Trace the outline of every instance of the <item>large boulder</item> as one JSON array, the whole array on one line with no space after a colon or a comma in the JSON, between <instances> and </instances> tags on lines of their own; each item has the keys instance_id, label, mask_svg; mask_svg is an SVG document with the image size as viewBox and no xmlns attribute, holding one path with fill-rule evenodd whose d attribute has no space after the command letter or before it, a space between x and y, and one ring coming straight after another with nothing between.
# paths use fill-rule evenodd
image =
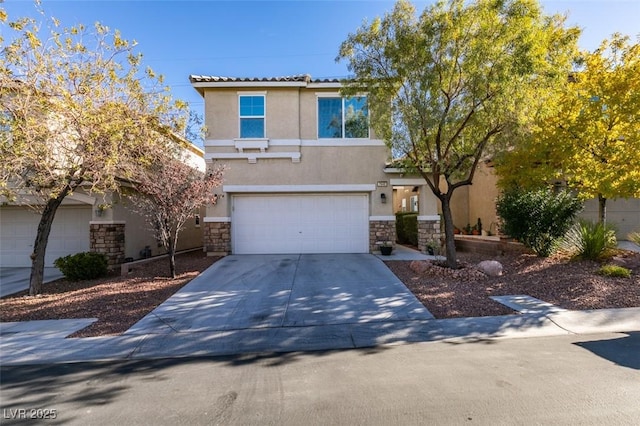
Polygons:
<instances>
[{"instance_id":1,"label":"large boulder","mask_svg":"<svg viewBox=\"0 0 640 426\"><path fill-rule=\"evenodd\" d=\"M503 273L503 266L500 262L493 260L486 260L481 262L477 266L478 270L489 276L501 276Z\"/></svg>"},{"instance_id":2,"label":"large boulder","mask_svg":"<svg viewBox=\"0 0 640 426\"><path fill-rule=\"evenodd\" d=\"M640 254L634 253L629 252L615 256L611 259L609 263L629 269L636 269L640 268Z\"/></svg>"},{"instance_id":3,"label":"large boulder","mask_svg":"<svg viewBox=\"0 0 640 426\"><path fill-rule=\"evenodd\" d=\"M415 260L410 263L409 268L414 272L417 274L423 274L430 266L430 262L428 261L423 261Z\"/></svg>"}]
</instances>

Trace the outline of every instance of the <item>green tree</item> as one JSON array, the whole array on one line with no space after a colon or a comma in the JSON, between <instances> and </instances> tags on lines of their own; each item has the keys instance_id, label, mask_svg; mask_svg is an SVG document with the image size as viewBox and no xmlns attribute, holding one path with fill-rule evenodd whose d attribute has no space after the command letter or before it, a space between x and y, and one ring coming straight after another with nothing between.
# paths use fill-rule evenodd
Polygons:
<instances>
[{"instance_id":1,"label":"green tree","mask_svg":"<svg viewBox=\"0 0 640 426\"><path fill-rule=\"evenodd\" d=\"M499 160L496 169L503 187L518 186L522 187L540 186L556 181L566 181L569 187L578 191L583 198L597 197L599 201L599 222L606 223L606 201L610 198L623 198L640 197L640 44L630 44L628 37L615 33L610 40L604 40L593 53L585 52L581 55L580 67L573 72L550 105L555 109L552 114L540 117L525 138Z\"/></svg>"},{"instance_id":2,"label":"green tree","mask_svg":"<svg viewBox=\"0 0 640 426\"><path fill-rule=\"evenodd\" d=\"M399 1L391 13L364 25L343 42L337 60L346 60L356 78L346 81L346 95L368 91L373 127L387 142L395 155L403 158L405 168L422 176L441 204L445 227L447 264L453 268L457 266L450 200L456 189L471 184L479 161L501 143L526 126L534 111L540 109L552 88L561 83L569 71L579 32L577 28L565 29L563 16L545 16L535 0L478 0L471 2L453 0L434 4L417 17L414 7L406 1Z\"/></svg>"},{"instance_id":3,"label":"green tree","mask_svg":"<svg viewBox=\"0 0 640 426\"><path fill-rule=\"evenodd\" d=\"M30 295L41 293L46 246L56 211L66 197L79 190L97 192L117 190L121 179L131 179L159 146L166 143L170 134L182 131L187 118L184 103L172 101L160 78L149 69L141 71L141 55L133 53L135 44L123 39L118 32L98 23L91 29L81 25L64 29L57 20L51 18L48 31L34 20L26 18L12 21L3 13L0 25L2 48L0 52L0 135L0 196L37 208L41 213L33 250L30 283Z\"/></svg>"}]
</instances>

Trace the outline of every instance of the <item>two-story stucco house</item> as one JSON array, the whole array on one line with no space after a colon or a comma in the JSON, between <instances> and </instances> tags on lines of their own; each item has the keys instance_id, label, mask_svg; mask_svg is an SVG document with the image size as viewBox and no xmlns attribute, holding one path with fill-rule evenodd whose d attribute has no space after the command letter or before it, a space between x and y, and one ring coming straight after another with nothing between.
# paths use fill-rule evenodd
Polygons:
<instances>
[{"instance_id":1,"label":"two-story stucco house","mask_svg":"<svg viewBox=\"0 0 640 426\"><path fill-rule=\"evenodd\" d=\"M225 165L224 181L215 205L208 206L203 220L205 247L209 254L328 253L366 253L375 251L383 241L395 241L395 217L393 213L392 193L394 185L422 185L424 181L405 182L397 171L384 169L390 158L390 152L383 140L378 139L371 129L366 94L347 99L340 95L341 81L332 79L315 80L307 75L272 78L233 78L193 75L189 77L193 86L204 98L207 135L204 145L206 162ZM425 240L440 232L436 200L426 191L420 191L420 218Z\"/></svg>"}]
</instances>

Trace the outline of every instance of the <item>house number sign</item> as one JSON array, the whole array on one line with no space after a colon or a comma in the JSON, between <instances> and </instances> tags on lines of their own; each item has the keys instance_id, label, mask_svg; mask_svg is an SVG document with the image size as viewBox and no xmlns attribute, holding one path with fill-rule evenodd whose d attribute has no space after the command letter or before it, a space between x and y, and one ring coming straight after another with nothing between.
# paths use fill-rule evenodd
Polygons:
<instances>
[{"instance_id":1,"label":"house number sign","mask_svg":"<svg viewBox=\"0 0 640 426\"><path fill-rule=\"evenodd\" d=\"M388 186L388 182L386 181L378 181L377 184L378 187L386 187Z\"/></svg>"}]
</instances>

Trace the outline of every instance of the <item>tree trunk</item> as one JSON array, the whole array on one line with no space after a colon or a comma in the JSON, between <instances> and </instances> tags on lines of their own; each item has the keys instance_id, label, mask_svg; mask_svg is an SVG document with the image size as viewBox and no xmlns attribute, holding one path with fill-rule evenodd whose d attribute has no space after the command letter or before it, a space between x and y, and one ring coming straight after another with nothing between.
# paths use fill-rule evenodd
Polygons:
<instances>
[{"instance_id":1,"label":"tree trunk","mask_svg":"<svg viewBox=\"0 0 640 426\"><path fill-rule=\"evenodd\" d=\"M450 204L450 194L448 193L443 195L440 198L445 228L446 263L448 267L455 269L457 266L457 260L455 244L454 230L454 226Z\"/></svg>"},{"instance_id":2,"label":"tree trunk","mask_svg":"<svg viewBox=\"0 0 640 426\"><path fill-rule=\"evenodd\" d=\"M598 215L598 219L601 224L606 224L606 206L607 198L603 197L603 195L599 193L598 196L599 208Z\"/></svg>"},{"instance_id":3,"label":"tree trunk","mask_svg":"<svg viewBox=\"0 0 640 426\"><path fill-rule=\"evenodd\" d=\"M176 278L175 254L175 249L177 242L177 237L174 241L174 238L170 237L169 240L168 249L168 253L170 265L170 274L171 278Z\"/></svg>"},{"instance_id":4,"label":"tree trunk","mask_svg":"<svg viewBox=\"0 0 640 426\"><path fill-rule=\"evenodd\" d=\"M34 296L42 293L43 277L46 250L51 229L58 207L61 205L62 201L69 191L65 190L57 197L48 200L40 219L34 244L33 251L31 255L32 262L29 289L29 295Z\"/></svg>"}]
</instances>

